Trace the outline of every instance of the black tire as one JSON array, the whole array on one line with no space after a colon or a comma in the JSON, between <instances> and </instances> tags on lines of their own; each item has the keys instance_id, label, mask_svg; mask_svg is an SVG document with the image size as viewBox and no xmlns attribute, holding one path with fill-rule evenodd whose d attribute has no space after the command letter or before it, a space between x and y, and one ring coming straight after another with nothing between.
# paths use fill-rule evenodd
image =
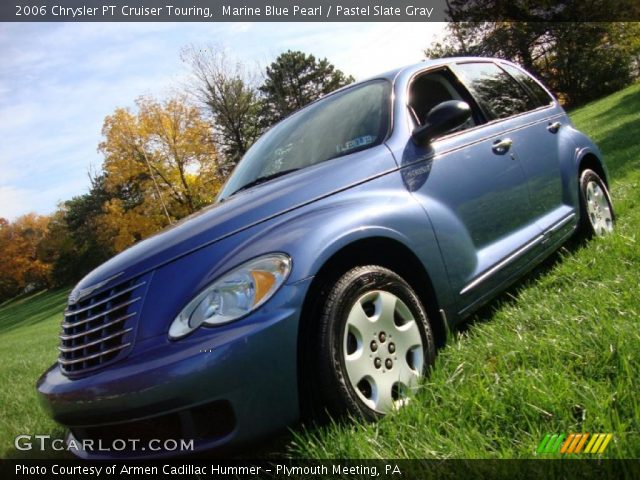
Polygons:
<instances>
[{"instance_id":1,"label":"black tire","mask_svg":"<svg viewBox=\"0 0 640 480\"><path fill-rule=\"evenodd\" d=\"M422 369L421 375L425 375L435 359L435 343L426 312L418 297L409 285L399 276L392 271L379 266L370 265L355 267L344 274L330 290L321 307L321 314L317 326L315 342L317 351L315 375L317 379L316 392L325 411L332 417L348 415L373 420L383 415L364 403L356 392L346 370L343 348L343 344L348 314L357 301L369 292L388 292L402 301L409 310L418 328L423 346ZM391 346L388 342L385 352L390 351ZM398 368L404 368L398 364Z\"/></svg>"},{"instance_id":2,"label":"black tire","mask_svg":"<svg viewBox=\"0 0 640 480\"><path fill-rule=\"evenodd\" d=\"M602 236L608 233L614 228L615 220L615 214L609 192L606 185L600 176L594 171L590 169L586 169L581 172L579 180L580 212L580 220L578 230L579 237L587 239L597 236ZM593 208L588 207L589 188L596 188L595 185L602 199L603 210L600 214L597 210L594 214ZM610 215L610 222L606 221L607 214L607 210Z\"/></svg>"}]
</instances>

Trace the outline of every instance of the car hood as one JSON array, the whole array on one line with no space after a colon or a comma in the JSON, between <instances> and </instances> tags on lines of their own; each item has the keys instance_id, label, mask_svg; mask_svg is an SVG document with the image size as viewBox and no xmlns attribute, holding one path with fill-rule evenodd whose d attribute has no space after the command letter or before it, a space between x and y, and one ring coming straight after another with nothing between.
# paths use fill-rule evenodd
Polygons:
<instances>
[{"instance_id":1,"label":"car hood","mask_svg":"<svg viewBox=\"0 0 640 480\"><path fill-rule=\"evenodd\" d=\"M389 151L383 144L370 150L353 154L304 169L236 194L222 202L211 205L157 234L142 241L117 255L88 274L73 290L72 296L82 297L82 290L87 291L114 283L119 283L149 271L203 247L335 192L357 184L395 168L395 163Z\"/></svg>"}]
</instances>

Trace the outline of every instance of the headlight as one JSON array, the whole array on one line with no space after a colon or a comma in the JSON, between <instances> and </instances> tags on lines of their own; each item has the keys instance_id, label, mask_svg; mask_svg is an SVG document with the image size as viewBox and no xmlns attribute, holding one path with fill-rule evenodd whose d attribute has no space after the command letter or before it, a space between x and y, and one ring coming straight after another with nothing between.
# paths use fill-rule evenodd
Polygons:
<instances>
[{"instance_id":1,"label":"headlight","mask_svg":"<svg viewBox=\"0 0 640 480\"><path fill-rule=\"evenodd\" d=\"M219 278L206 288L198 295L183 309L170 326L169 335L171 339L181 338L203 325L221 325L238 319L253 311L269 299L285 281L291 269L291 259L285 254L269 254L255 259L243 264Z\"/></svg>"}]
</instances>

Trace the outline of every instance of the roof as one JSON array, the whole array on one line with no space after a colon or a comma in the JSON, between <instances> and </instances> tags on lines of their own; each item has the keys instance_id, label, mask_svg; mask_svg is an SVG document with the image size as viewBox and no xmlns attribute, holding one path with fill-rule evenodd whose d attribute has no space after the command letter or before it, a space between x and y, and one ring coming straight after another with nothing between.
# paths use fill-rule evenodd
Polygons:
<instances>
[{"instance_id":1,"label":"roof","mask_svg":"<svg viewBox=\"0 0 640 480\"><path fill-rule=\"evenodd\" d=\"M430 59L426 59L420 62L396 68L380 74L374 75L366 79L356 82L357 83L365 82L369 80L383 78L393 81L401 74L411 74L428 67L433 67L450 64L455 62L466 61L484 61L484 62L497 60L504 61L504 60L491 57L442 57L444 58Z\"/></svg>"}]
</instances>

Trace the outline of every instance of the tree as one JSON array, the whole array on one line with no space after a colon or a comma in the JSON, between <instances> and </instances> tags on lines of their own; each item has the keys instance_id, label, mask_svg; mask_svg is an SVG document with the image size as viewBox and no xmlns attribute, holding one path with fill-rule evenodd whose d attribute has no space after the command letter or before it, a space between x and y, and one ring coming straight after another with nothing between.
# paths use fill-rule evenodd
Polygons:
<instances>
[{"instance_id":1,"label":"tree","mask_svg":"<svg viewBox=\"0 0 640 480\"><path fill-rule=\"evenodd\" d=\"M254 77L243 64L231 61L221 47L212 46L203 50L190 45L181 51L182 60L190 66L192 75L191 89L195 96L206 108L212 117L215 128L216 140L225 159L219 163L221 177L225 178L262 132L261 126L259 93L255 87Z\"/></svg>"},{"instance_id":2,"label":"tree","mask_svg":"<svg viewBox=\"0 0 640 480\"><path fill-rule=\"evenodd\" d=\"M544 61L546 67L543 76L551 88L558 92L565 101L572 106L579 105L621 89L633 80L635 67L634 63L640 50L637 43L640 36L640 23L630 22L628 23L589 23L576 25L572 28L556 28L553 34L556 46Z\"/></svg>"},{"instance_id":3,"label":"tree","mask_svg":"<svg viewBox=\"0 0 640 480\"><path fill-rule=\"evenodd\" d=\"M74 197L60 204L57 210L51 216L47 235L44 241L45 246L51 253L52 270L51 274L53 285L60 286L67 285L77 281L96 267L108 259L114 252L112 245L112 239L102 235L101 226L101 218L103 214L103 205L113 197L104 188L105 178L103 174L91 177L91 187L88 193Z\"/></svg>"},{"instance_id":4,"label":"tree","mask_svg":"<svg viewBox=\"0 0 640 480\"><path fill-rule=\"evenodd\" d=\"M104 188L111 198L102 206L104 215L100 219L102 238L112 238L114 250L119 251L163 228L175 220L195 212L213 200L221 185L217 165L217 155L212 136L212 125L202 117L200 110L188 102L184 95L166 100L161 103L151 98L140 97L137 101L137 114L121 107L105 119L103 130L104 140L98 148L106 156L103 164Z\"/></svg>"},{"instance_id":5,"label":"tree","mask_svg":"<svg viewBox=\"0 0 640 480\"><path fill-rule=\"evenodd\" d=\"M45 253L41 247L41 243L47 232L49 218L31 213L18 218L13 222L4 221L0 223L0 270L0 301L12 297L25 290L41 288L49 285L49 277L51 266L46 262Z\"/></svg>"},{"instance_id":6,"label":"tree","mask_svg":"<svg viewBox=\"0 0 640 480\"><path fill-rule=\"evenodd\" d=\"M448 25L449 36L445 42L433 46L424 52L428 58L452 56L493 56L514 61L541 78L559 97L567 105L574 106L599 97L625 86L632 79L640 50L639 45L640 23L584 22L579 23L567 21L566 15L577 17L588 2L573 2L569 9L540 8L536 3L526 0L515 2L503 0L478 0L474 2L452 0L449 6L449 16L455 21ZM487 11L492 11L496 18L512 19L508 21L483 22ZM603 1L613 9L618 8L610 0ZM584 18L598 18L591 15Z\"/></svg>"},{"instance_id":7,"label":"tree","mask_svg":"<svg viewBox=\"0 0 640 480\"><path fill-rule=\"evenodd\" d=\"M275 123L296 110L333 91L354 81L353 76L347 76L341 71L335 68L326 58L318 60L312 55L307 55L302 52L289 50L278 56L274 62L266 68L266 76L260 90L264 96L265 118L268 125Z\"/></svg>"}]
</instances>

